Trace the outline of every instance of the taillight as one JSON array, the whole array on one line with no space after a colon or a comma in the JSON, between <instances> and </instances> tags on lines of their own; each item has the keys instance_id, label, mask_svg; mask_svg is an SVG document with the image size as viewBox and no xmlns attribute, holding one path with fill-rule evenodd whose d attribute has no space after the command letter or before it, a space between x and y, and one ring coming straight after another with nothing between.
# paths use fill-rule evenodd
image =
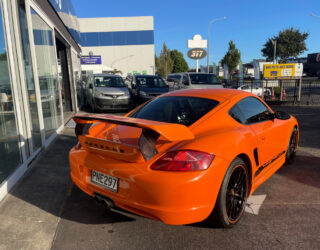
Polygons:
<instances>
[{"instance_id":1,"label":"taillight","mask_svg":"<svg viewBox=\"0 0 320 250\"><path fill-rule=\"evenodd\" d=\"M79 140L75 147L75 149L79 150L80 148L81 150L82 146Z\"/></svg>"},{"instance_id":2,"label":"taillight","mask_svg":"<svg viewBox=\"0 0 320 250\"><path fill-rule=\"evenodd\" d=\"M210 165L214 157L214 155L206 153L193 150L183 150L179 151L175 151L167 153L151 165L151 170L174 171L186 171L203 170L207 169Z\"/></svg>"}]
</instances>

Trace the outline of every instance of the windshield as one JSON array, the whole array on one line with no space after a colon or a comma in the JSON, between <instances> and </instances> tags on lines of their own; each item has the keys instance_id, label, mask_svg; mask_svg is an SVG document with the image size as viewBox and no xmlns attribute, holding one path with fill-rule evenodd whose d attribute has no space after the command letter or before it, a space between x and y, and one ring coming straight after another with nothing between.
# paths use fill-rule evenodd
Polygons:
<instances>
[{"instance_id":1,"label":"windshield","mask_svg":"<svg viewBox=\"0 0 320 250\"><path fill-rule=\"evenodd\" d=\"M167 86L163 80L159 77L154 76L138 76L140 77L136 77L136 83L141 86L140 87L157 88L162 88L167 87Z\"/></svg>"},{"instance_id":2,"label":"windshield","mask_svg":"<svg viewBox=\"0 0 320 250\"><path fill-rule=\"evenodd\" d=\"M169 96L157 98L146 104L129 116L131 117L163 122L171 123L175 123L182 124L186 126L189 126L195 122L211 110L218 105L219 102L215 100L195 97L175 96Z\"/></svg>"},{"instance_id":3,"label":"windshield","mask_svg":"<svg viewBox=\"0 0 320 250\"><path fill-rule=\"evenodd\" d=\"M191 83L194 84L206 84L221 85L221 83L217 76L214 74L190 74Z\"/></svg>"},{"instance_id":4,"label":"windshield","mask_svg":"<svg viewBox=\"0 0 320 250\"><path fill-rule=\"evenodd\" d=\"M105 76L96 76L95 75L94 80L95 87L126 87L125 83L124 83L122 78L121 77Z\"/></svg>"}]
</instances>

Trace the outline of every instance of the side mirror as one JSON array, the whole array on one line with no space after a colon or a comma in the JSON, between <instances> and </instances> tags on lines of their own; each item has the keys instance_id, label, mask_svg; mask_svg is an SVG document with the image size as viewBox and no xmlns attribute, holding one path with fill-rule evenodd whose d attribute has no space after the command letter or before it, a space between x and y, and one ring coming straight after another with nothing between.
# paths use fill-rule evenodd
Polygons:
<instances>
[{"instance_id":1,"label":"side mirror","mask_svg":"<svg viewBox=\"0 0 320 250\"><path fill-rule=\"evenodd\" d=\"M291 115L286 112L282 111L276 111L274 114L274 118L281 120L286 120L290 119Z\"/></svg>"}]
</instances>

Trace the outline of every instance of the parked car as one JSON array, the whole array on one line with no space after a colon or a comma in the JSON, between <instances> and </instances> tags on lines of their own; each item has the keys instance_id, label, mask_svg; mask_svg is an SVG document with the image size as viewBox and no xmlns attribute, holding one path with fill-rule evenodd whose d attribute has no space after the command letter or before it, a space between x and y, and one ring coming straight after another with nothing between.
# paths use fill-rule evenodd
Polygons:
<instances>
[{"instance_id":1,"label":"parked car","mask_svg":"<svg viewBox=\"0 0 320 250\"><path fill-rule=\"evenodd\" d=\"M93 80L86 83L86 98L87 104L91 107L92 111L107 110L126 110L130 108L131 100L131 96L128 87L124 82L121 76L109 74L94 74L93 77L87 78Z\"/></svg>"},{"instance_id":2,"label":"parked car","mask_svg":"<svg viewBox=\"0 0 320 250\"><path fill-rule=\"evenodd\" d=\"M169 74L167 77L167 82L170 88L170 90L175 90L187 88L223 88L223 85L219 79L215 74L207 73L202 73L188 72L186 73L179 73Z\"/></svg>"},{"instance_id":3,"label":"parked car","mask_svg":"<svg viewBox=\"0 0 320 250\"><path fill-rule=\"evenodd\" d=\"M262 96L263 90L261 87L256 86L252 86L248 84L244 84L246 85L243 85L237 88L239 89L237 90L241 90L247 92L252 93L260 97ZM271 96L271 90L269 89L264 89L264 96L268 97Z\"/></svg>"},{"instance_id":4,"label":"parked car","mask_svg":"<svg viewBox=\"0 0 320 250\"><path fill-rule=\"evenodd\" d=\"M169 91L169 87L161 77L152 75L134 75L131 82L131 92L134 99L136 103L142 103Z\"/></svg>"},{"instance_id":5,"label":"parked car","mask_svg":"<svg viewBox=\"0 0 320 250\"><path fill-rule=\"evenodd\" d=\"M79 143L70 152L71 177L74 184L86 193L109 207L116 206L137 214L162 221L168 224L177 225L193 223L205 220L226 227L232 227L239 221L245 210L247 199L253 192L286 162L290 163L293 159L298 145L299 131L297 120L292 116L284 112L275 112L256 95L233 89L189 89L170 92L140 106L125 116L79 114L74 117L76 124L75 130Z\"/></svg>"}]
</instances>

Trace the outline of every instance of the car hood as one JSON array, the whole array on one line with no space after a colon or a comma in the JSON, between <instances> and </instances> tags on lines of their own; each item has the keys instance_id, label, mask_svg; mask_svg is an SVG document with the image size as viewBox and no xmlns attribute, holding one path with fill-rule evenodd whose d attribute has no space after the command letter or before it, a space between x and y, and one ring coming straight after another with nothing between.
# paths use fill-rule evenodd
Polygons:
<instances>
[{"instance_id":1,"label":"car hood","mask_svg":"<svg viewBox=\"0 0 320 250\"><path fill-rule=\"evenodd\" d=\"M95 89L100 92L107 94L119 95L128 94L129 92L127 87L96 87Z\"/></svg>"}]
</instances>

